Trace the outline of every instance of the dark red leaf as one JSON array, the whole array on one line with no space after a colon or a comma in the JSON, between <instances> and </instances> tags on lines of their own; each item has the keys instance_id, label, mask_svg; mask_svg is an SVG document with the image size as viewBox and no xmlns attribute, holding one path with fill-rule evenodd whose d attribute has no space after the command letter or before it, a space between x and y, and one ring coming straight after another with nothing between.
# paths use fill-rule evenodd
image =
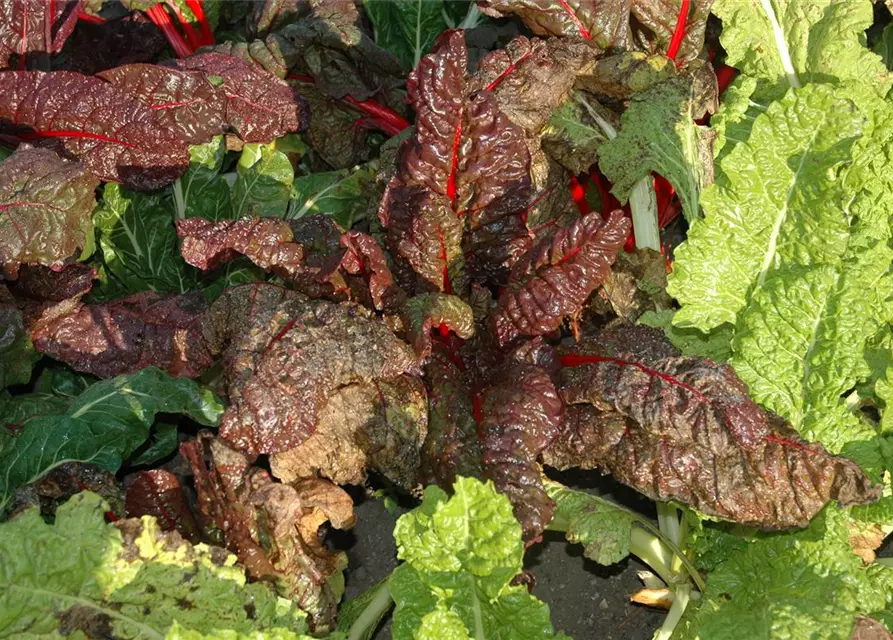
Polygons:
<instances>
[{"instance_id":1,"label":"dark red leaf","mask_svg":"<svg viewBox=\"0 0 893 640\"><path fill-rule=\"evenodd\" d=\"M76 462L64 462L35 481L18 489L12 500L12 515L30 506L36 506L40 508L41 515L48 518L54 517L57 507L65 503L74 495L83 491L89 491L99 494L109 504L110 510L105 512L106 517L113 522L124 516L124 493L114 474L91 464Z\"/></svg>"},{"instance_id":2,"label":"dark red leaf","mask_svg":"<svg viewBox=\"0 0 893 640\"><path fill-rule=\"evenodd\" d=\"M155 517L163 530L168 531L175 530L194 544L201 542L200 530L189 507L184 490L176 476L162 469L139 472L133 482L127 489L125 503L127 517L140 517L146 515Z\"/></svg>"},{"instance_id":3,"label":"dark red leaf","mask_svg":"<svg viewBox=\"0 0 893 640\"><path fill-rule=\"evenodd\" d=\"M415 358L409 346L396 338L386 326L363 308L310 300L304 296L274 285L257 283L230 288L214 304L209 313L204 333L213 354L223 354L223 368L230 404L222 419L220 434L244 451L255 453L276 453L300 446L314 431L328 395L343 386L393 378L414 368Z\"/></svg>"},{"instance_id":4,"label":"dark red leaf","mask_svg":"<svg viewBox=\"0 0 893 640\"><path fill-rule=\"evenodd\" d=\"M185 143L172 132L160 126L151 109L100 79L66 71L50 72L0 72L0 133L26 140L40 140L41 144L54 146L61 154L79 158L94 175L104 181L121 182L133 188L149 190L162 187L179 177L188 168L189 156Z\"/></svg>"},{"instance_id":5,"label":"dark red leaf","mask_svg":"<svg viewBox=\"0 0 893 640\"><path fill-rule=\"evenodd\" d=\"M306 101L294 93L289 85L255 63L220 53L206 53L167 63L176 69L204 72L206 76L217 76L223 78L222 88L227 100L225 120L244 142L270 142L290 132L301 131L307 127L309 112Z\"/></svg>"},{"instance_id":6,"label":"dark red leaf","mask_svg":"<svg viewBox=\"0 0 893 640\"><path fill-rule=\"evenodd\" d=\"M432 355L425 368L425 379L428 390L428 432L421 454L421 479L423 483L435 483L445 489L451 488L457 476L481 477L481 451L471 392L465 375L449 348L435 343Z\"/></svg>"},{"instance_id":7,"label":"dark red leaf","mask_svg":"<svg viewBox=\"0 0 893 640\"><path fill-rule=\"evenodd\" d=\"M707 514L766 529L802 528L832 498L844 506L873 502L881 492L853 461L829 454L820 444L804 441L785 420L761 408L748 397L747 387L739 380L730 366L704 358L682 357L659 330L641 326L619 324L563 356L561 394L576 414L566 434L544 458L547 463L559 466L596 466L655 500L679 500Z\"/></svg>"},{"instance_id":8,"label":"dark red leaf","mask_svg":"<svg viewBox=\"0 0 893 640\"><path fill-rule=\"evenodd\" d=\"M32 52L53 53L60 51L63 45L74 29L83 0L56 0L52 2L45 0L0 0L0 69L7 67L10 57L17 56L22 66L27 55Z\"/></svg>"},{"instance_id":9,"label":"dark red leaf","mask_svg":"<svg viewBox=\"0 0 893 640\"><path fill-rule=\"evenodd\" d=\"M247 217L236 220L223 220L216 222L198 218L177 219L177 232L181 240L181 252L185 261L189 264L203 270L213 269L242 255L246 256L255 264L266 270L273 270L283 278L294 277L303 271L304 252L302 246L294 241L292 229L287 222L278 218L253 218Z\"/></svg>"},{"instance_id":10,"label":"dark red leaf","mask_svg":"<svg viewBox=\"0 0 893 640\"><path fill-rule=\"evenodd\" d=\"M225 122L226 95L223 90L210 83L203 72L180 71L156 65L144 64L132 64L103 71L97 76L117 87L123 92L138 99L152 110L159 124L178 135L181 139L190 144L200 144L208 142L215 136L224 132Z\"/></svg>"},{"instance_id":11,"label":"dark red leaf","mask_svg":"<svg viewBox=\"0 0 893 640\"><path fill-rule=\"evenodd\" d=\"M69 364L74 369L102 377L108 377L135 372L149 366L157 366L178 377L196 377L213 363L202 341L201 323L206 307L201 292L172 297L146 292L101 305L88 305L72 299L49 308L29 327L37 350Z\"/></svg>"},{"instance_id":12,"label":"dark red leaf","mask_svg":"<svg viewBox=\"0 0 893 640\"><path fill-rule=\"evenodd\" d=\"M380 311L396 312L405 297L395 282L384 252L374 238L361 232L352 230L343 234L340 239L340 243L346 250L341 262L341 267L347 274L358 276L365 284L373 308ZM352 290L361 303L365 303L362 295L357 295L356 287L352 286Z\"/></svg>"},{"instance_id":13,"label":"dark red leaf","mask_svg":"<svg viewBox=\"0 0 893 640\"><path fill-rule=\"evenodd\" d=\"M482 460L485 477L492 479L497 489L506 495L513 504L515 515L521 524L525 539L529 541L538 538L551 520L554 504L546 493L537 459L541 452L559 435L563 415L563 402L556 389L552 379L557 370L557 362L551 348L536 338L510 355L496 384L484 393L481 424L482 440Z\"/></svg>"},{"instance_id":14,"label":"dark red leaf","mask_svg":"<svg viewBox=\"0 0 893 640\"><path fill-rule=\"evenodd\" d=\"M539 0L480 0L479 5L486 14L497 17L516 14L534 34L546 36L565 36L580 39L595 48L628 50L643 48L649 53L669 54L681 64L698 56L703 46L705 27L713 0L598 0L557 0L550 2ZM681 12L685 14L684 27L677 30Z\"/></svg>"},{"instance_id":15,"label":"dark red leaf","mask_svg":"<svg viewBox=\"0 0 893 640\"><path fill-rule=\"evenodd\" d=\"M201 432L197 440L181 444L180 452L188 461L194 474L201 517L205 529L219 531L227 548L238 556L250 579L271 582L279 593L307 613L311 631L321 636L334 629L338 598L333 587L347 563L345 552L329 552L320 529L327 521L340 530L354 526L353 504L349 495L335 485L317 478L307 479L290 485L274 482L266 471L250 465L254 460L207 432Z\"/></svg>"},{"instance_id":16,"label":"dark red leaf","mask_svg":"<svg viewBox=\"0 0 893 640\"><path fill-rule=\"evenodd\" d=\"M81 164L63 159L51 151L23 146L0 165L0 266L8 278L15 278L20 264L39 264L58 267L89 244L93 228L91 213L95 205L94 189L100 183Z\"/></svg>"},{"instance_id":17,"label":"dark red leaf","mask_svg":"<svg viewBox=\"0 0 893 640\"><path fill-rule=\"evenodd\" d=\"M44 301L59 302L84 295L91 290L93 280L98 276L95 268L82 264L70 264L57 271L43 266L25 266L20 269L18 279L14 284L12 290L16 296L22 296L35 301Z\"/></svg>"},{"instance_id":18,"label":"dark red leaf","mask_svg":"<svg viewBox=\"0 0 893 640\"><path fill-rule=\"evenodd\" d=\"M530 156L523 131L501 113L492 94L486 91L473 93L467 75L467 52L462 31L449 31L444 33L410 76L407 85L408 96L417 113L415 133L400 149L398 173L390 182L379 210L379 217L388 230L388 242L392 252L408 263L426 285L444 293L460 292L465 288L462 240L466 219L472 231L485 230L480 237L472 235L466 245L472 277L486 281L509 265L503 263L515 257L501 249L493 252L477 251L479 244L500 245L528 235L521 214L530 202Z\"/></svg>"},{"instance_id":19,"label":"dark red leaf","mask_svg":"<svg viewBox=\"0 0 893 640\"><path fill-rule=\"evenodd\" d=\"M607 277L618 252L622 247L630 228L630 221L619 210L612 213L606 222L599 213L592 213L569 225L561 228L551 237L546 238L522 257L513 267L509 284L499 296L498 308L492 319L495 334L500 344L505 345L521 335L529 336L544 335L559 328L564 318L580 311L590 295Z\"/></svg>"}]
</instances>

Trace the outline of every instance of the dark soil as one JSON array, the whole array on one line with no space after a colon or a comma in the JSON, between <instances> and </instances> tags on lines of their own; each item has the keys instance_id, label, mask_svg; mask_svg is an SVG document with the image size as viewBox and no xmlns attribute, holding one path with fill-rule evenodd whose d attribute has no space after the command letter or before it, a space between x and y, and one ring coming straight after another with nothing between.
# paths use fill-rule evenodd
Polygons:
<instances>
[{"instance_id":1,"label":"dark soil","mask_svg":"<svg viewBox=\"0 0 893 640\"><path fill-rule=\"evenodd\" d=\"M666 613L631 603L628 597L643 586L636 573L648 567L631 557L611 567L603 567L583 557L583 546L567 544L562 534L547 532L543 543L530 548L525 559L525 566L536 578L534 594L549 604L555 628L578 640L650 640L661 623ZM396 549L392 534L395 522L412 504L402 505L389 514L382 500L368 498L359 491L354 495L359 525L351 532L331 532L329 538L337 547L347 551L350 563L347 572L345 599L353 598L389 574L397 564ZM654 513L654 505L637 494L593 473L577 472L550 475L570 486L603 495L652 517ZM390 620L386 619L374 640L388 640L390 636Z\"/></svg>"}]
</instances>

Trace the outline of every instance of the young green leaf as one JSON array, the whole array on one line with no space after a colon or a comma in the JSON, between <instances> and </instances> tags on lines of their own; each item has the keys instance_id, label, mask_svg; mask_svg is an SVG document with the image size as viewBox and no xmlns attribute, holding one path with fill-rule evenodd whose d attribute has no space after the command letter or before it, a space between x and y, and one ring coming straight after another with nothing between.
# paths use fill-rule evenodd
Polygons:
<instances>
[{"instance_id":1,"label":"young green leaf","mask_svg":"<svg viewBox=\"0 0 893 640\"><path fill-rule=\"evenodd\" d=\"M432 625L441 618L454 635L446 637L509 640L567 638L561 634L556 634L549 620L549 608L521 586L511 586L510 582L521 571L524 547L520 526L514 518L509 500L497 493L492 483L459 477L454 485L455 495L449 499L443 490L432 486L427 489L421 506L398 519L394 533L398 546L398 557L406 562L394 572L389 583L395 603L393 634L395 640L443 637L435 635Z\"/></svg>"},{"instance_id":2,"label":"young green leaf","mask_svg":"<svg viewBox=\"0 0 893 640\"><path fill-rule=\"evenodd\" d=\"M206 144L190 146L190 165L185 173L172 187L177 218L201 217L215 221L233 217L229 185L220 173L226 153L224 137L220 136Z\"/></svg>"},{"instance_id":3,"label":"young green leaf","mask_svg":"<svg viewBox=\"0 0 893 640\"><path fill-rule=\"evenodd\" d=\"M331 172L314 173L294 179L292 198L285 217L290 220L317 213L329 214L343 229L350 229L355 223L366 218L369 213L374 214L374 204L369 203L377 203L381 195L375 183L374 173L368 166L353 169Z\"/></svg>"},{"instance_id":4,"label":"young green leaf","mask_svg":"<svg viewBox=\"0 0 893 640\"><path fill-rule=\"evenodd\" d=\"M261 144L245 144L237 168L237 176L232 188L231 198L234 217L255 216L267 216L284 217L292 192L292 184L294 180L294 170L286 154L276 150L273 146Z\"/></svg>"},{"instance_id":5,"label":"young green leaf","mask_svg":"<svg viewBox=\"0 0 893 640\"><path fill-rule=\"evenodd\" d=\"M427 54L437 37L450 26L446 22L445 7L447 3L442 0L393 0L385 2L374 0L365 0L363 4L366 12L373 24L376 44L394 54L407 69L415 68L423 55Z\"/></svg>"},{"instance_id":6,"label":"young green leaf","mask_svg":"<svg viewBox=\"0 0 893 640\"><path fill-rule=\"evenodd\" d=\"M50 470L64 462L75 461L89 462L114 473L126 457L145 441L157 413L182 413L203 425L215 425L223 412L223 407L214 395L190 380L172 378L157 368L149 367L139 372L99 382L74 399L64 411L23 421L0 413L0 424L21 424L21 429L0 431L0 467L5 471L0 477L0 512L6 506L15 488L34 481ZM40 406L39 399L20 396L24 400Z\"/></svg>"},{"instance_id":7,"label":"young green leaf","mask_svg":"<svg viewBox=\"0 0 893 640\"><path fill-rule=\"evenodd\" d=\"M172 202L164 192L146 193L136 192L114 183L105 186L102 204L94 215L94 222L99 232L99 240L106 266L119 281L125 285L128 293L147 291L183 293L197 285L197 272L185 263L177 248L177 239Z\"/></svg>"}]
</instances>

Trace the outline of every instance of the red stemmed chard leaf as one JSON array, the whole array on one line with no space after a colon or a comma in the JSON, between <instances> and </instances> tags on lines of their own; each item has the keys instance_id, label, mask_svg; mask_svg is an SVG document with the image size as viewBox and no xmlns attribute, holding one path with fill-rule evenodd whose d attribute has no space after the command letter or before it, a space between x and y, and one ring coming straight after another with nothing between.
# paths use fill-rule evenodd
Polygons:
<instances>
[{"instance_id":1,"label":"red stemmed chard leaf","mask_svg":"<svg viewBox=\"0 0 893 640\"><path fill-rule=\"evenodd\" d=\"M486 226L503 225L506 218L517 218L508 235L528 235L521 216L530 199L530 157L523 130L509 121L500 111L492 95L485 91L472 93L467 71L468 60L463 32L449 30L436 41L431 54L423 58L408 80L408 96L417 113L415 133L400 149L398 174L390 181L379 211L379 218L388 230L388 245L394 253L417 273L425 288L447 293L464 290L466 281L462 239L466 223L473 230ZM474 247L467 247L472 276L485 278L501 265L492 265L474 254Z\"/></svg>"},{"instance_id":2,"label":"red stemmed chard leaf","mask_svg":"<svg viewBox=\"0 0 893 640\"><path fill-rule=\"evenodd\" d=\"M120 182L137 189L151 190L163 187L182 175L190 163L186 144L173 132L161 126L150 108L102 80L73 72L61 71L54 72L0 71L0 134L53 147L63 155L79 158L90 172L103 181Z\"/></svg>"},{"instance_id":3,"label":"red stemmed chard leaf","mask_svg":"<svg viewBox=\"0 0 893 640\"><path fill-rule=\"evenodd\" d=\"M512 502L515 515L521 524L525 540L532 541L539 537L552 518L554 504L547 494L542 481L542 472L537 461L538 456L560 434L563 416L563 402L553 382L558 366L553 350L538 338L517 349L507 360L507 365L495 384L484 393L480 429L482 433L482 463L485 476L493 481L496 488Z\"/></svg>"},{"instance_id":4,"label":"red stemmed chard leaf","mask_svg":"<svg viewBox=\"0 0 893 640\"><path fill-rule=\"evenodd\" d=\"M156 65L144 64L132 64L103 71L97 76L140 101L152 110L159 124L178 135L182 140L190 144L200 144L208 142L216 135L223 133L225 128L225 112L227 99L223 89L213 85L204 73L196 71L181 71Z\"/></svg>"},{"instance_id":5,"label":"red stemmed chard leaf","mask_svg":"<svg viewBox=\"0 0 893 640\"><path fill-rule=\"evenodd\" d=\"M66 40L71 34L78 20L78 13L83 4L83 0L59 0L52 2L45 0L0 0L0 69L8 67L10 57L17 56L21 66L27 55L32 52L55 53L61 50Z\"/></svg>"},{"instance_id":6,"label":"red stemmed chard leaf","mask_svg":"<svg viewBox=\"0 0 893 640\"><path fill-rule=\"evenodd\" d=\"M275 285L258 283L230 288L212 306L207 319L204 334L213 355L222 354L224 374L230 404L222 420L220 434L242 450L256 454L278 453L299 446L313 434L328 396L342 386L393 378L413 369L416 360L409 346L395 337L384 323L373 317L361 307L340 305L322 301L312 301L302 295Z\"/></svg>"},{"instance_id":7,"label":"red stemmed chard leaf","mask_svg":"<svg viewBox=\"0 0 893 640\"><path fill-rule=\"evenodd\" d=\"M351 286L352 292L357 293L361 303L380 311L395 312L405 297L403 292L396 284L383 250L373 237L358 231L351 230L343 234L340 239L340 244L345 250L340 266L346 274L362 279L364 285L361 291L357 292L358 287ZM361 295L367 291L371 305L364 302Z\"/></svg>"},{"instance_id":8,"label":"red stemmed chard leaf","mask_svg":"<svg viewBox=\"0 0 893 640\"><path fill-rule=\"evenodd\" d=\"M271 583L280 595L294 602L308 614L311 630L321 635L334 629L338 600L333 584L348 563L344 552L329 552L319 529L327 522L337 529L348 529L355 523L352 498L338 487L316 477L289 485L273 481L267 472L251 465L254 459L207 432L201 432L198 439L181 444L180 451L192 468L202 523L207 532L219 532L227 548L238 556L250 578Z\"/></svg>"},{"instance_id":9,"label":"red stemmed chard leaf","mask_svg":"<svg viewBox=\"0 0 893 640\"><path fill-rule=\"evenodd\" d=\"M23 266L19 271L18 277L11 289L16 296L39 302L60 302L86 294L91 290L93 281L97 275L96 268L87 265L78 263L68 265L58 270L43 266Z\"/></svg>"},{"instance_id":10,"label":"red stemmed chard leaf","mask_svg":"<svg viewBox=\"0 0 893 640\"><path fill-rule=\"evenodd\" d=\"M606 222L598 213L592 213L556 231L554 235L546 238L524 255L513 267L508 285L499 296L498 307L492 318L493 328L500 344L505 345L520 336L544 335L559 328L564 318L580 311L592 292L606 280L618 252L622 248L630 229L630 221L618 210L611 213Z\"/></svg>"},{"instance_id":11,"label":"red stemmed chard leaf","mask_svg":"<svg viewBox=\"0 0 893 640\"><path fill-rule=\"evenodd\" d=\"M564 366L560 391L573 414L567 432L544 457L545 463L563 468L570 466L596 466L655 500L678 500L707 514L766 529L804 527L832 498L844 506L874 502L882 492L853 461L829 454L820 444L804 441L784 419L764 410L749 398L747 388L730 366L699 357L681 357L662 332L645 326L621 325L609 328L559 358Z\"/></svg>"},{"instance_id":12,"label":"red stemmed chard leaf","mask_svg":"<svg viewBox=\"0 0 893 640\"><path fill-rule=\"evenodd\" d=\"M582 0L478 0L478 4L486 14L496 17L517 15L533 33L543 36L564 36L579 39L596 49L642 49L649 53L664 53L681 64L697 57L703 47L704 34L712 0L614 0L603 1Z\"/></svg>"},{"instance_id":13,"label":"red stemmed chard leaf","mask_svg":"<svg viewBox=\"0 0 893 640\"><path fill-rule=\"evenodd\" d=\"M20 264L38 264L58 267L84 249L92 245L93 226L91 213L95 205L94 189L100 182L79 163L63 159L50 150L26 147L22 147L0 165L0 265L7 278L15 278Z\"/></svg>"},{"instance_id":14,"label":"red stemmed chard leaf","mask_svg":"<svg viewBox=\"0 0 893 640\"><path fill-rule=\"evenodd\" d=\"M288 133L305 130L309 117L309 110L304 99L296 95L288 84L252 62L220 53L211 52L165 63L181 71L201 71L207 76L223 78L222 90L226 98L225 119L234 132L245 142L270 142Z\"/></svg>"},{"instance_id":15,"label":"red stemmed chard leaf","mask_svg":"<svg viewBox=\"0 0 893 640\"><path fill-rule=\"evenodd\" d=\"M109 377L136 372L148 366L156 366L177 377L196 377L211 365L211 359L201 340L201 323L206 307L201 292L172 297L146 292L104 304L89 305L72 298L44 310L29 328L37 351L69 364L73 369L102 377Z\"/></svg>"},{"instance_id":16,"label":"red stemmed chard leaf","mask_svg":"<svg viewBox=\"0 0 893 640\"><path fill-rule=\"evenodd\" d=\"M435 328L444 335L450 330L460 339L470 339L474 333L474 316L472 308L459 297L439 293L419 295L406 300L403 315L407 330L407 337L420 360L425 360L431 354L432 348L431 330Z\"/></svg>"}]
</instances>

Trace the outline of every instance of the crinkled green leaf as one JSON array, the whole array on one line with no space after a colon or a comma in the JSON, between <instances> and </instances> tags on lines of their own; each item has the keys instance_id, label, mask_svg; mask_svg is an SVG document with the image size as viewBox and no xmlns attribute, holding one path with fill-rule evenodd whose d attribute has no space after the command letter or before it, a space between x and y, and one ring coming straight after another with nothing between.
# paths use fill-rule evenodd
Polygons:
<instances>
[{"instance_id":1,"label":"crinkled green leaf","mask_svg":"<svg viewBox=\"0 0 893 640\"><path fill-rule=\"evenodd\" d=\"M893 568L874 565L863 567L861 559L853 553L848 541L850 533L847 512L832 506L815 518L808 529L786 534L754 534L742 529L733 534L726 526L708 530L707 535L698 542L698 548L709 547L717 561L707 576L707 585L700 604L689 621L700 637L720 640L746 638L769 638L781 640L797 640L805 638L821 638L829 640L848 640L857 614L868 614L888 607L893 600ZM692 637L681 632L672 637Z\"/></svg>"},{"instance_id":2,"label":"crinkled green leaf","mask_svg":"<svg viewBox=\"0 0 893 640\"><path fill-rule=\"evenodd\" d=\"M753 97L760 102L778 99L790 88L815 82L863 81L875 86L881 96L889 89L891 80L881 59L865 47L865 31L873 22L872 3L868 0L762 0L758 3L735 0L717 0L712 10L723 22L722 43L727 52L726 63L758 81Z\"/></svg>"},{"instance_id":3,"label":"crinkled green leaf","mask_svg":"<svg viewBox=\"0 0 893 640\"><path fill-rule=\"evenodd\" d=\"M45 415L25 421L21 428L13 431L0 430L0 510L5 507L16 488L34 481L61 463L74 461L89 462L112 472L116 472L122 461L146 440L157 413L182 413L203 425L215 425L223 412L223 407L214 395L191 380L173 378L156 367L149 367L134 374L123 375L96 383L72 401L64 412L53 415ZM40 404L40 399L20 396L22 402ZM0 423L7 424L10 420L0 414Z\"/></svg>"},{"instance_id":4,"label":"crinkled green leaf","mask_svg":"<svg viewBox=\"0 0 893 640\"><path fill-rule=\"evenodd\" d=\"M104 515L109 506L97 495L84 491L57 509L54 525L45 524L37 509L30 509L0 527L0 637L58 637L73 634L77 637L133 638L161 640L169 630L178 638L306 638L304 616L295 603L279 598L264 583L247 584L243 570L235 566L235 557L224 551L186 542L178 534L162 532L153 518L132 519L106 525ZM208 636L184 633L183 628Z\"/></svg>"},{"instance_id":5,"label":"crinkled green leaf","mask_svg":"<svg viewBox=\"0 0 893 640\"><path fill-rule=\"evenodd\" d=\"M468 637L479 639L519 640L564 637L554 632L550 622L548 606L534 597L522 586L510 586L511 579L521 571L524 548L520 526L514 517L508 499L497 493L492 483L459 477L454 486L455 494L451 499L437 486L428 486L421 506L399 519L394 532L398 547L398 557L406 562L392 576L390 586L395 603L393 640L433 638L430 634L432 618L427 617L438 611L450 611L453 615L446 617L452 637L462 638L460 622Z\"/></svg>"},{"instance_id":6,"label":"crinkled green leaf","mask_svg":"<svg viewBox=\"0 0 893 640\"><path fill-rule=\"evenodd\" d=\"M206 144L190 146L190 165L184 175L173 184L174 202L178 218L201 217L215 221L233 217L229 185L220 173L226 152L224 139L221 135Z\"/></svg>"},{"instance_id":7,"label":"crinkled green leaf","mask_svg":"<svg viewBox=\"0 0 893 640\"><path fill-rule=\"evenodd\" d=\"M893 300L893 276L889 268L892 261L893 181L886 164L893 153L893 110L881 101L870 117L877 120L872 131L869 124L853 151L852 163L838 179L817 177L810 187L832 199L830 209L800 208L792 203L778 233L777 257L747 296L747 305L740 314L733 343L733 365L756 401L789 419L805 438L819 441L836 454L846 442L871 439L875 433L872 425L849 408L846 397L858 382L872 373L863 355L869 340L878 332ZM824 185L839 186L842 192L824 191Z\"/></svg>"},{"instance_id":8,"label":"crinkled green leaf","mask_svg":"<svg viewBox=\"0 0 893 640\"><path fill-rule=\"evenodd\" d=\"M124 284L128 293L151 290L161 292L184 293L197 284L197 271L187 265L179 254L172 202L164 192L138 192L110 182L104 189L102 203L94 215L94 222L99 232L99 240L105 264L118 281Z\"/></svg>"},{"instance_id":9,"label":"crinkled green leaf","mask_svg":"<svg viewBox=\"0 0 893 640\"><path fill-rule=\"evenodd\" d=\"M286 216L289 220L318 213L328 214L345 229L349 229L357 222L367 217L368 213L376 206L381 196L375 184L374 172L370 168L363 167L354 169L330 172L316 173L297 178L294 182L294 191Z\"/></svg>"},{"instance_id":10,"label":"crinkled green leaf","mask_svg":"<svg viewBox=\"0 0 893 640\"><path fill-rule=\"evenodd\" d=\"M717 362L727 362L731 356L731 343L733 328L729 325L722 325L706 334L694 329L679 328L673 325L673 320L676 312L670 309L658 311L647 311L638 318L637 322L648 326L662 329L672 344L686 356L699 356L709 358Z\"/></svg>"},{"instance_id":11,"label":"crinkled green leaf","mask_svg":"<svg viewBox=\"0 0 893 640\"><path fill-rule=\"evenodd\" d=\"M584 555L602 565L610 565L620 561L629 555L630 536L635 522L641 517L598 496L580 491L575 491L557 483L547 481L546 488L550 498L555 501L555 513L549 529L564 531L569 542L584 544Z\"/></svg>"},{"instance_id":12,"label":"crinkled green leaf","mask_svg":"<svg viewBox=\"0 0 893 640\"><path fill-rule=\"evenodd\" d=\"M765 110L764 106L753 101L751 97L756 89L756 80L749 76L739 75L723 94L719 109L710 119L711 128L716 134L713 151L716 158L716 164L720 163L723 157L739 142L746 140L749 136L752 124L757 115Z\"/></svg>"},{"instance_id":13,"label":"crinkled green leaf","mask_svg":"<svg viewBox=\"0 0 893 640\"><path fill-rule=\"evenodd\" d=\"M237 176L232 186L231 195L233 218L248 216L267 216L284 217L292 192L292 184L294 180L294 170L287 155L270 145L252 143L244 146L237 168Z\"/></svg>"},{"instance_id":14,"label":"crinkled green leaf","mask_svg":"<svg viewBox=\"0 0 893 640\"><path fill-rule=\"evenodd\" d=\"M700 217L698 203L701 191L713 182L713 133L709 128L698 126L694 120L703 116L705 105L715 103L715 84L706 88L689 77L680 76L669 79L633 96L630 106L622 115L620 129L616 137L605 144L599 151L599 166L607 178L614 183L613 192L623 202L627 201L636 183L653 171L665 177L674 187L682 203L684 216L690 221ZM705 95L697 95L704 90Z\"/></svg>"},{"instance_id":15,"label":"crinkled green leaf","mask_svg":"<svg viewBox=\"0 0 893 640\"><path fill-rule=\"evenodd\" d=\"M723 160L714 185L702 193L701 204L705 218L694 222L685 241L677 250L668 290L683 306L674 319L675 324L707 331L724 323L733 323L747 302L747 296L764 288L769 271L782 264L821 263L840 256L848 240L848 224L840 212L839 203L848 201L843 183L833 179L833 172L852 159L852 146L867 124L852 102L830 87L817 84L789 93L756 119L749 139L738 144Z\"/></svg>"}]
</instances>

